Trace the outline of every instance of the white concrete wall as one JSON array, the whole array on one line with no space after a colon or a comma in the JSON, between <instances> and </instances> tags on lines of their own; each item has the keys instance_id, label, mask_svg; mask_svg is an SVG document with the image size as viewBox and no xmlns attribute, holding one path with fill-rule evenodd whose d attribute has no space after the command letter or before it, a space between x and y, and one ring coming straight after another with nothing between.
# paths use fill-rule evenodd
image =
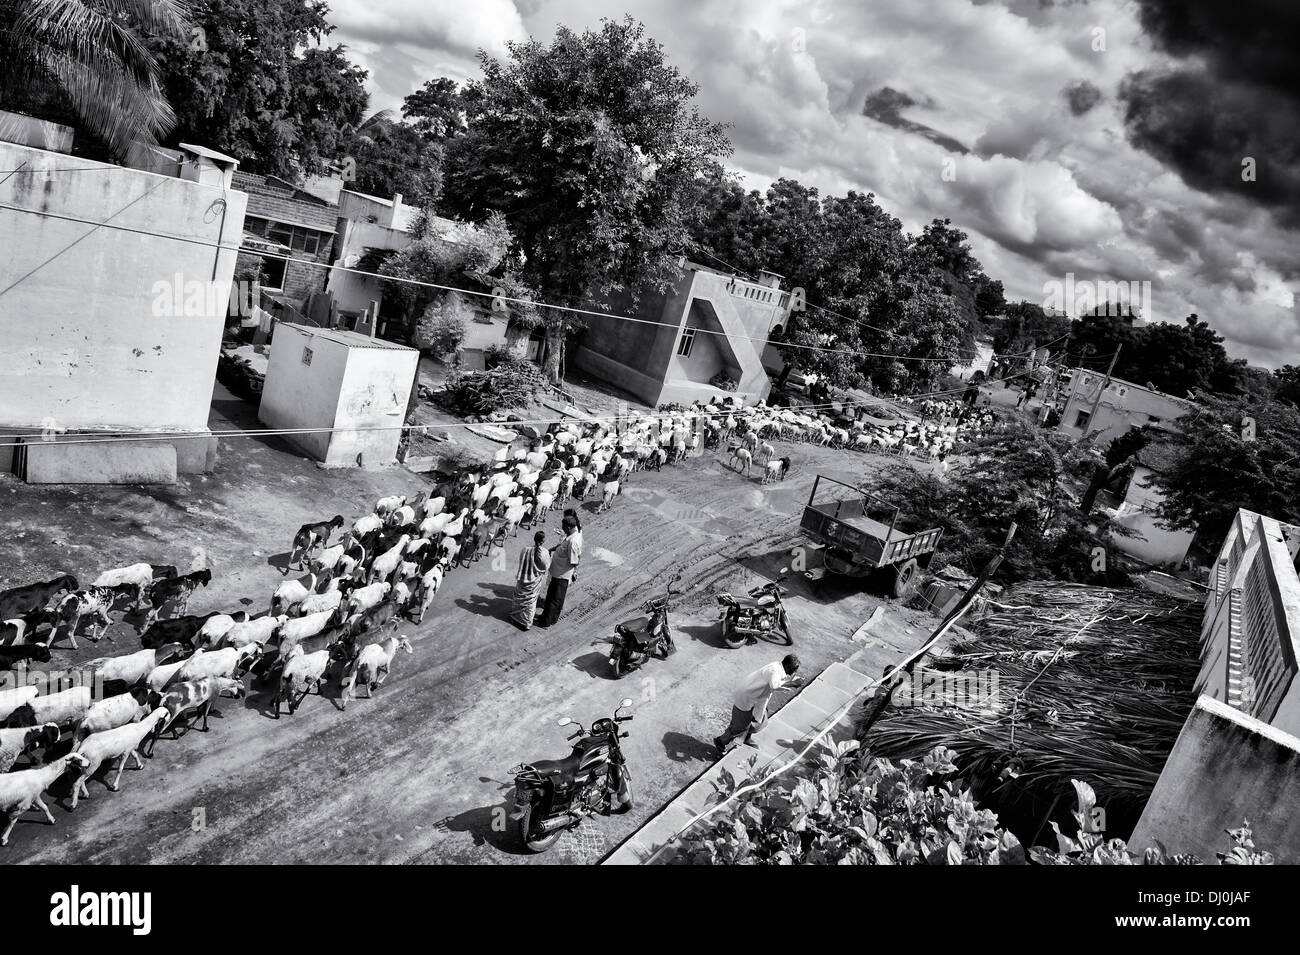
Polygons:
<instances>
[{"instance_id":1,"label":"white concrete wall","mask_svg":"<svg viewBox=\"0 0 1300 955\"><path fill-rule=\"evenodd\" d=\"M363 255L367 248L402 250L410 244L411 238L406 232L363 221L345 219L346 224L340 233L337 263L347 268L357 268L351 257ZM372 301L382 301L380 281L376 278L335 269L329 271L326 288L334 295L338 308L347 311L364 311ZM340 218L345 212L340 207ZM380 315L385 314L381 304Z\"/></svg>"},{"instance_id":2,"label":"white concrete wall","mask_svg":"<svg viewBox=\"0 0 1300 955\"><path fill-rule=\"evenodd\" d=\"M1157 565L1179 565L1185 557L1194 537L1194 533L1186 530L1161 528L1157 522L1155 512L1163 498L1156 486L1144 486L1154 475L1148 468L1137 466L1130 481L1127 495L1120 508L1116 523L1136 532L1137 536L1129 537L1114 535L1111 544L1118 550L1145 562Z\"/></svg>"},{"instance_id":3,"label":"white concrete wall","mask_svg":"<svg viewBox=\"0 0 1300 955\"><path fill-rule=\"evenodd\" d=\"M1274 853L1276 863L1300 864L1300 757L1300 739L1261 722L1222 702L1201 696L1184 726L1128 844L1130 850L1140 853L1159 841L1172 853L1193 853L1206 862L1216 862L1216 852L1228 851L1230 840L1223 830L1239 828L1248 818L1257 848Z\"/></svg>"},{"instance_id":4,"label":"white concrete wall","mask_svg":"<svg viewBox=\"0 0 1300 955\"><path fill-rule=\"evenodd\" d=\"M1103 448L1132 428L1145 426L1157 419L1155 426L1172 430L1171 423L1191 409L1190 403L1162 393L1154 392L1130 382L1114 378L1106 388L1101 399L1086 428L1075 427L1079 411L1090 412L1105 376L1096 372L1082 371L1075 369L1069 392L1058 430L1067 437L1078 438L1087 433L1097 432L1096 445Z\"/></svg>"},{"instance_id":5,"label":"white concrete wall","mask_svg":"<svg viewBox=\"0 0 1300 955\"><path fill-rule=\"evenodd\" d=\"M0 168L22 170L0 178L0 203L26 211L0 211L0 289L9 289L0 296L0 427L40 427L47 418L64 429L205 430L228 299L195 315L155 316L156 282L192 281L230 283L245 212L246 194L127 168L0 142ZM200 244L55 218L63 216L211 243ZM73 165L94 171L55 172Z\"/></svg>"},{"instance_id":6,"label":"white concrete wall","mask_svg":"<svg viewBox=\"0 0 1300 955\"><path fill-rule=\"evenodd\" d=\"M288 429L311 428L331 429L339 418L340 395L348 364L348 347L312 334L290 324L281 322L276 324L267 372L259 409L259 418L267 427ZM329 432L288 436L283 438L318 461L327 462L332 444ZM312 348L312 360L310 366L302 363L303 348Z\"/></svg>"},{"instance_id":7,"label":"white concrete wall","mask_svg":"<svg viewBox=\"0 0 1300 955\"><path fill-rule=\"evenodd\" d=\"M346 370L339 395L336 428L387 429L383 430L341 430L334 433L325 462L326 466L355 466L360 453L363 466L370 467L394 463L408 400L417 369L419 353L414 349L372 348L349 348Z\"/></svg>"}]
</instances>

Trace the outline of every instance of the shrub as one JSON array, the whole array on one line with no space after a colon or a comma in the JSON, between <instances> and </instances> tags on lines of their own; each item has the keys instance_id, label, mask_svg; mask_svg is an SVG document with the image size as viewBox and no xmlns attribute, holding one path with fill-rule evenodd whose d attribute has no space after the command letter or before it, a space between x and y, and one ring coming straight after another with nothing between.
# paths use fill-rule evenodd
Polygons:
<instances>
[{"instance_id":1,"label":"shrub","mask_svg":"<svg viewBox=\"0 0 1300 955\"><path fill-rule=\"evenodd\" d=\"M737 382L730 378L727 373L724 371L719 373L709 380L709 384L726 391L734 391L737 387Z\"/></svg>"},{"instance_id":2,"label":"shrub","mask_svg":"<svg viewBox=\"0 0 1300 955\"><path fill-rule=\"evenodd\" d=\"M416 347L429 351L437 355L443 355L458 350L466 334L466 325L462 307L444 300L429 304L416 326L414 337Z\"/></svg>"},{"instance_id":3,"label":"shrub","mask_svg":"<svg viewBox=\"0 0 1300 955\"><path fill-rule=\"evenodd\" d=\"M544 384L544 377L536 365L524 359L508 358L502 360L489 370L462 375L448 381L444 394L444 403L457 414L487 415L500 409L525 405Z\"/></svg>"}]
</instances>

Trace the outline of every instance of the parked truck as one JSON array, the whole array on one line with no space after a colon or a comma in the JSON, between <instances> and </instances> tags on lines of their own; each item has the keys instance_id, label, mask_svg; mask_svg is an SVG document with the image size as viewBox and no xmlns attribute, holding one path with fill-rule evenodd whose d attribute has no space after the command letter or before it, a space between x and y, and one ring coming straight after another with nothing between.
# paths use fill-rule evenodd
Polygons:
<instances>
[{"instance_id":1,"label":"parked truck","mask_svg":"<svg viewBox=\"0 0 1300 955\"><path fill-rule=\"evenodd\" d=\"M808 578L818 582L826 573L859 578L882 572L888 575L890 592L896 597L906 597L915 587L918 569L928 567L942 535L942 528L919 528L901 515L899 508L865 490L819 474L816 478L801 520L801 530L817 546L823 549L824 567L807 571Z\"/></svg>"}]
</instances>

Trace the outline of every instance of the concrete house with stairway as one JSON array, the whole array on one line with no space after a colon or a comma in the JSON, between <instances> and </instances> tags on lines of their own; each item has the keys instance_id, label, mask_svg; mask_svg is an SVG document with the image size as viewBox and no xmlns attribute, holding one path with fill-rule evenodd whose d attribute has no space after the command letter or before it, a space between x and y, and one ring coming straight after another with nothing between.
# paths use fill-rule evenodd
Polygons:
<instances>
[{"instance_id":1,"label":"concrete house with stairway","mask_svg":"<svg viewBox=\"0 0 1300 955\"><path fill-rule=\"evenodd\" d=\"M652 298L632 318L591 317L572 350L573 364L586 373L616 385L652 405L733 396L750 404L766 398L770 389L769 369L763 358L770 338L789 322L791 295L780 288L780 276L766 272L755 282L683 260L676 283L665 296Z\"/></svg>"}]
</instances>

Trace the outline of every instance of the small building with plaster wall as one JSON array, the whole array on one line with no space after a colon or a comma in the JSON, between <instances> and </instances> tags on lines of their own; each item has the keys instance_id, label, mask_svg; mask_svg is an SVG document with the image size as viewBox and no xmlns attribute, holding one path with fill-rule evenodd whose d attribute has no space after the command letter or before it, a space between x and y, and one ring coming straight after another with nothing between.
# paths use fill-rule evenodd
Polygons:
<instances>
[{"instance_id":1,"label":"small building with plaster wall","mask_svg":"<svg viewBox=\"0 0 1300 955\"><path fill-rule=\"evenodd\" d=\"M231 186L236 160L197 146L182 146L179 161L168 174L104 163L13 142L0 142L0 168L14 170L0 181L0 204L10 207L0 217L0 336L6 360L0 363L0 431L36 434L28 451L0 450L0 463L39 483L172 482L177 471L203 471L215 464L215 442L207 432L210 401L247 197ZM112 445L69 442L97 435L129 435L134 441ZM134 440L141 432L160 433L157 441ZM194 287L212 294L190 294Z\"/></svg>"},{"instance_id":2,"label":"small building with plaster wall","mask_svg":"<svg viewBox=\"0 0 1300 955\"><path fill-rule=\"evenodd\" d=\"M587 327L577 340L572 359L578 368L619 387L654 405L671 402L686 403L730 396L751 403L767 398L771 384L764 357L770 339L789 321L790 294L779 287L780 276L765 272L759 282L752 282L693 263L683 262L675 285L665 296L653 299L629 321L615 316L589 317ZM721 374L736 385L732 391L712 383Z\"/></svg>"},{"instance_id":3,"label":"small building with plaster wall","mask_svg":"<svg viewBox=\"0 0 1300 955\"><path fill-rule=\"evenodd\" d=\"M420 356L416 349L340 329L329 329L279 322L275 328L259 412L260 420L271 429L312 429L309 433L285 434L284 439L327 467L380 466L394 463Z\"/></svg>"}]
</instances>

